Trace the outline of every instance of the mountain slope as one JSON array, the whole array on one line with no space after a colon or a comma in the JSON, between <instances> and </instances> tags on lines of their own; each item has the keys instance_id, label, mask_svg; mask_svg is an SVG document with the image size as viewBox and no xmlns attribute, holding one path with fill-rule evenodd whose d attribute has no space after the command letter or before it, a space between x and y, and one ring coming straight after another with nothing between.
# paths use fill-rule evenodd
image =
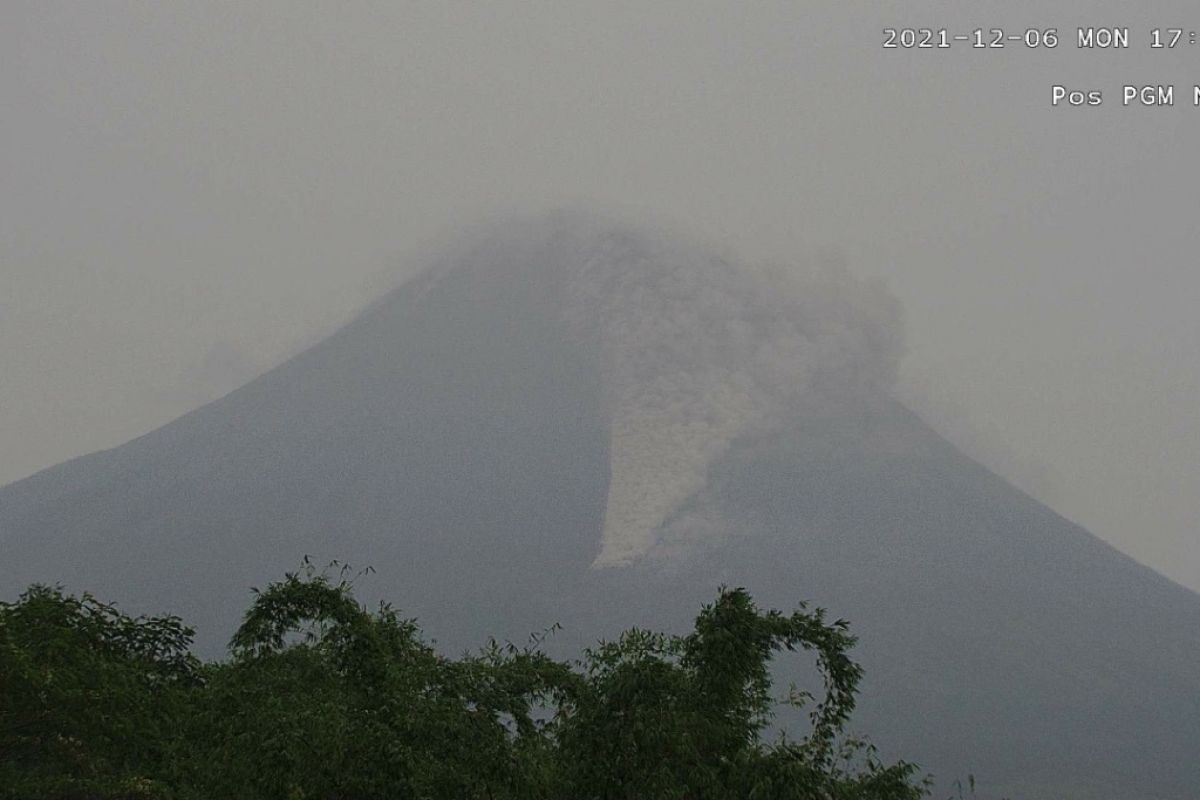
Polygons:
<instances>
[{"instance_id":1,"label":"mountain slope","mask_svg":"<svg viewBox=\"0 0 1200 800\"><path fill-rule=\"evenodd\" d=\"M762 603L787 608L807 598L852 621L868 676L856 724L889 754L911 758L944 776L978 774L991 789L1023 797L1191 797L1200 777L1200 598L1127 558L966 458L889 396L900 351L897 309L884 292L831 269L797 277L745 268L693 247L575 218L555 219L482 238L393 292L329 339L227 396L124 446L68 462L0 490L0 592L11 596L32 581L62 582L135 609L178 612L201 630L200 646L214 654L247 603L247 590L297 566L303 554L377 568L365 588L416 615L447 649L477 645L489 634L518 638L558 621L566 628L551 644L564 651L632 624L682 626L720 583L748 586Z\"/></svg>"}]
</instances>

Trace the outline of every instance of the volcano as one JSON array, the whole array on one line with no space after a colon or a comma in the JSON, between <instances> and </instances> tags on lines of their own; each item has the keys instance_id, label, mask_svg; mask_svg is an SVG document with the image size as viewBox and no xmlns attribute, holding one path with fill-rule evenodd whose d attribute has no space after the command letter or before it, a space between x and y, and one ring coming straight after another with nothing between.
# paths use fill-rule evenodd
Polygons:
<instances>
[{"instance_id":1,"label":"volcano","mask_svg":"<svg viewBox=\"0 0 1200 800\"><path fill-rule=\"evenodd\" d=\"M222 398L122 446L81 457L0 489L0 593L10 599L32 582L57 583L119 602L127 611L178 613L197 628L200 652L216 656L250 601L249 593L309 558L374 567L363 588L414 615L442 649L456 650L563 625L549 646L568 650L633 625L681 630L721 584L748 587L760 605L789 609L806 599L851 622L866 677L852 729L869 734L884 755L912 760L944 779L977 775L981 797L1194 798L1200 791L1200 597L1125 556L966 457L894 398L892 388L902 350L898 306L885 289L833 268L748 267L687 242L566 213L482 235L438 259L329 338Z\"/></svg>"}]
</instances>

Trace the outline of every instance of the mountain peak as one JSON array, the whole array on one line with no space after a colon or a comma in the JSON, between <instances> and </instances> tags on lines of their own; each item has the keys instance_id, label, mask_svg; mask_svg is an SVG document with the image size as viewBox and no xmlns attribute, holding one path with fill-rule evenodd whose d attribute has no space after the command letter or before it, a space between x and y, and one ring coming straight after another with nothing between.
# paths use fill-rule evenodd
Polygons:
<instances>
[{"instance_id":1,"label":"mountain peak","mask_svg":"<svg viewBox=\"0 0 1200 800\"><path fill-rule=\"evenodd\" d=\"M625 566L654 553L665 522L705 485L707 468L740 435L783 422L797 406L821 404L885 392L892 386L902 346L899 305L880 285L856 280L838 263L751 265L733 261L684 239L569 211L534 221L517 222L479 237L461 256L438 267L432 280L474 282L488 271L528 284L530 302L553 302L573 332L598 350L609 429L610 483L600 550L594 567ZM673 548L688 538L686 532L676 533Z\"/></svg>"},{"instance_id":2,"label":"mountain peak","mask_svg":"<svg viewBox=\"0 0 1200 800\"><path fill-rule=\"evenodd\" d=\"M889 395L902 347L897 304L883 289L828 264L746 265L682 238L561 214L474 237L325 340L228 395L123 446L77 459L0 489L0 589L11 596L33 582L58 583L121 603L134 613L171 611L196 624L200 652L216 654L245 606L247 590L297 566L303 556L375 567L363 596L394 601L450 649L479 645L490 635L517 641L558 621L564 631L547 645L566 652L634 625L679 630L719 584L744 586L770 607L812 599L852 622L865 672L858 718L885 753L911 758L943 778L974 772L996 789L980 796L1063 797L1062 785L1098 798L1191 798L1200 782L1200 599L1114 550L971 461Z\"/></svg>"}]
</instances>

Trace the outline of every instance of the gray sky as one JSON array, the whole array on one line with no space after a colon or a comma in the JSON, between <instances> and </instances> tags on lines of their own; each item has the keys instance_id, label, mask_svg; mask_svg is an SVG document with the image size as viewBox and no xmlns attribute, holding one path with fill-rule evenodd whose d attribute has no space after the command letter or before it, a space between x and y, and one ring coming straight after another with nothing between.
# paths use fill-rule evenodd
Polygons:
<instances>
[{"instance_id":1,"label":"gray sky","mask_svg":"<svg viewBox=\"0 0 1200 800\"><path fill-rule=\"evenodd\" d=\"M901 394L952 440L1057 510L1182 583L1200 590L1200 268L1198 110L1190 107L1200 45L1161 52L1146 47L1151 26L1200 25L1192 2L1060 4L1074 11L1049 11L1047 3L609 2L138 4L37 2L0 3L0 483L143 433L236 385L336 326L407 267L429 242L494 211L538 211L581 201L668 221L752 258L780 258L835 248L858 274L883 277L905 306L908 340ZM881 28L908 24L954 29L1059 27L1065 41L1056 51L884 51ZM1125 52L1078 52L1076 26L1132 26L1137 47ZM1125 83L1177 83L1179 108L1121 108L1120 87ZM1050 109L1050 85L1104 89L1105 105L1097 109Z\"/></svg>"}]
</instances>

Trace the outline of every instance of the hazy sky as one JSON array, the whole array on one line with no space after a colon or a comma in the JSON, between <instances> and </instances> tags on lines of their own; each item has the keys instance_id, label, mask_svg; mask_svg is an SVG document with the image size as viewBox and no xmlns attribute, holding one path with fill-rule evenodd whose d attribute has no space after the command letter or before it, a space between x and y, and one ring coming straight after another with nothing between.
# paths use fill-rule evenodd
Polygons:
<instances>
[{"instance_id":1,"label":"hazy sky","mask_svg":"<svg viewBox=\"0 0 1200 800\"><path fill-rule=\"evenodd\" d=\"M837 249L857 274L884 277L905 308L908 343L901 393L927 419L972 454L1077 522L1186 585L1200 589L1200 154L1200 110L1191 106L1192 85L1200 80L1200 43L1168 52L1147 47L1150 27L1200 27L1194 2L1058 4L1010 2L517 2L170 4L15 2L0 3L0 483L143 433L236 385L331 329L415 262L427 243L496 211L538 211L582 201L667 221L756 259ZM883 50L881 29L909 25L952 29L1058 27L1064 41L1056 51ZM1136 48L1122 52L1078 51L1073 30L1090 24L1133 27ZM1121 108L1124 83L1176 83L1178 108ZM1054 84L1105 91L1100 109L1051 109L1049 88Z\"/></svg>"}]
</instances>

